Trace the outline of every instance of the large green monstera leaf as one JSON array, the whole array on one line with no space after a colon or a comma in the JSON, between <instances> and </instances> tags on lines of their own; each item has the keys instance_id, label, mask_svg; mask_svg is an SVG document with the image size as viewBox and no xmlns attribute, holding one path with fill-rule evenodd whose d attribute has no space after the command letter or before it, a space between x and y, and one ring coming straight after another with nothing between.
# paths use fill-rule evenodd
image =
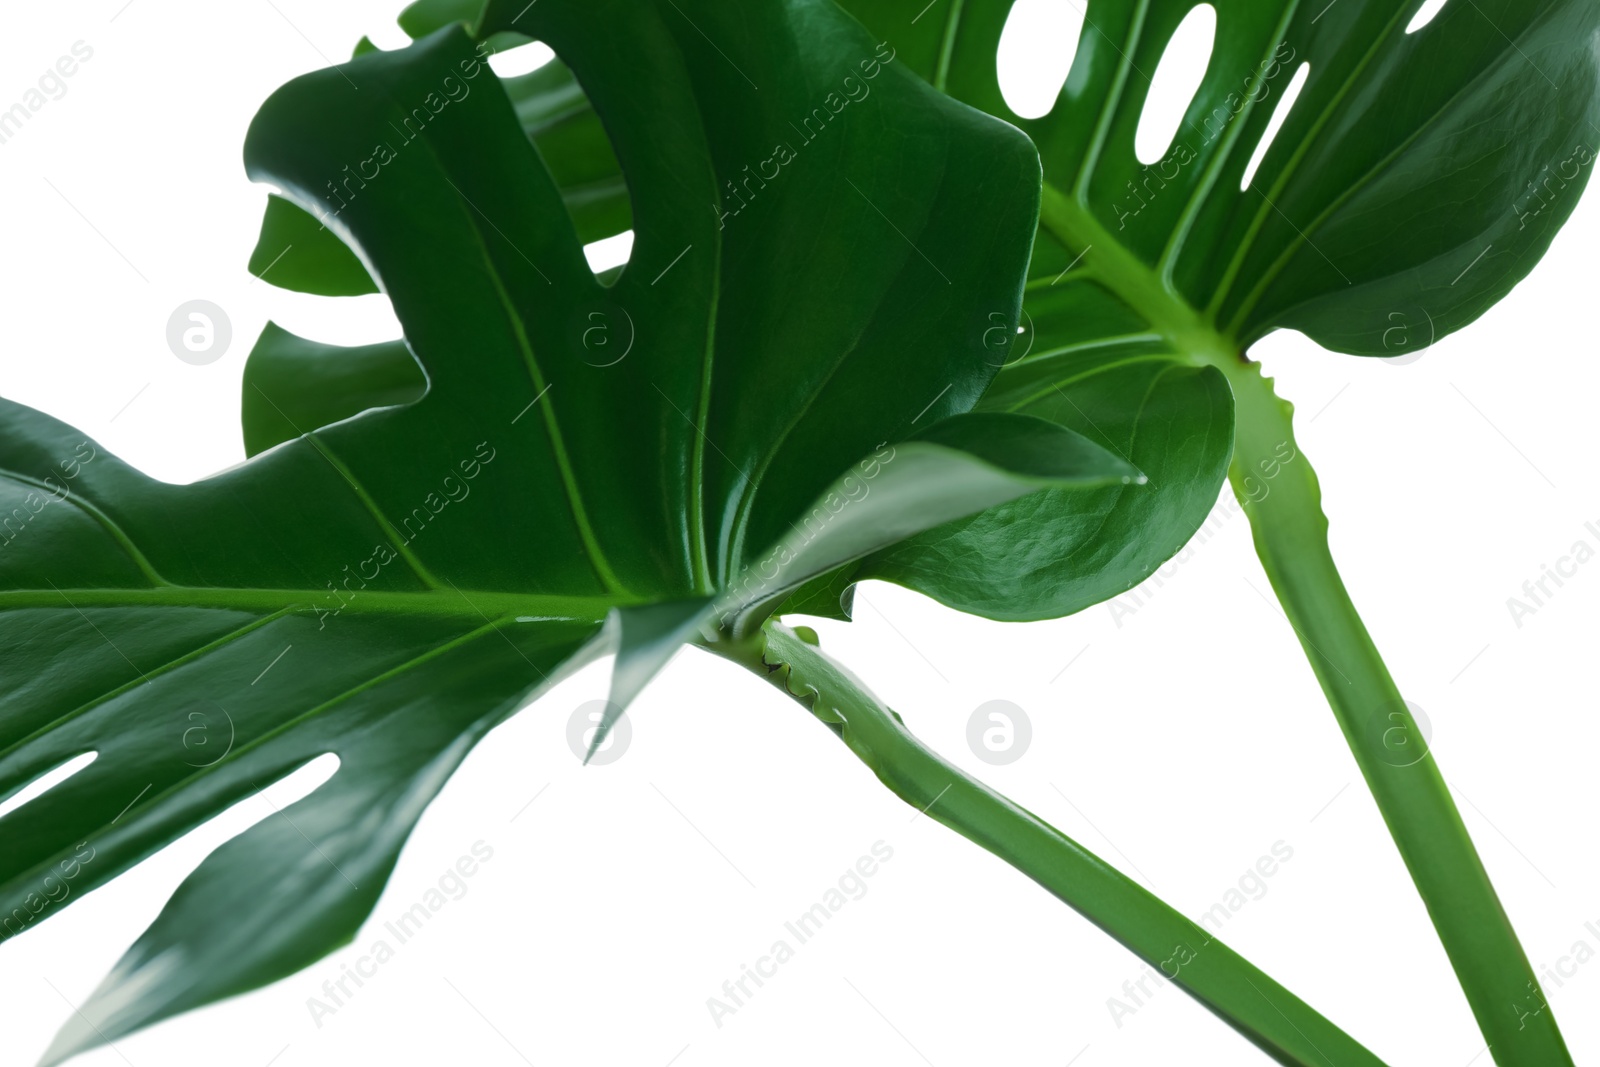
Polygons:
<instances>
[{"instance_id":1,"label":"large green monstera leaf","mask_svg":"<svg viewBox=\"0 0 1600 1067\"><path fill-rule=\"evenodd\" d=\"M995 371L982 342L995 314L1014 329L1037 204L1038 158L1018 132L936 93L893 62L881 62L870 91L729 220L711 208L749 162L771 159L779 128L878 53L879 44L827 2L804 0L736 12L722 3L546 2L522 8L519 27L553 44L589 85L628 179L638 236L632 265L609 286L590 273L561 190L461 27L290 82L265 104L247 136L246 168L339 233L394 304L406 340L380 352L323 350L270 328L265 344L288 356L253 369L247 389L286 426L247 464L188 487L153 482L62 423L16 404L0 403L0 493L8 519L0 552L0 799L92 751L89 767L0 820L0 921L8 937L64 907L52 890L70 865L74 900L219 812L329 752L341 763L329 782L210 855L47 1053L51 1063L157 1020L283 977L349 940L371 909L419 813L479 737L580 663L616 651L613 697L620 707L681 642L703 627L748 628L795 586L896 539L1048 486L1099 487L1139 477L1126 461L1043 419L965 414ZM359 383L362 403L306 411L321 371ZM399 351L414 368L375 389L362 373Z\"/></svg>"},{"instance_id":2,"label":"large green monstera leaf","mask_svg":"<svg viewBox=\"0 0 1600 1067\"><path fill-rule=\"evenodd\" d=\"M1034 414L1076 429L1144 469L1150 484L1071 494L1042 493L932 532L831 577L794 604L826 612L852 580L876 576L917 588L962 609L1012 619L1051 617L1080 609L1136 584L1187 540L1212 505L1232 451L1232 399L1216 370L1274 329L1298 329L1332 350L1370 356L1407 355L1472 322L1529 273L1577 202L1600 147L1596 32L1600 8L1587 0L1450 0L1429 24L1408 32L1424 0L1344 0L1333 6L1296 0L1218 0L1215 44L1207 71L1166 154L1150 166L1138 163L1133 144L1153 75L1193 0L1090 0L1070 73L1049 115L1022 120L1005 105L995 55L1012 0L977 0L928 6L907 0L843 0L843 6L894 48L897 61L945 92L1023 128L1041 149L1046 184L1021 336L991 335L991 358L1004 365L982 407ZM1301 66L1309 67L1299 95L1244 189L1246 169ZM467 17L474 4L423 4L417 16ZM603 159L591 154L565 165L603 169Z\"/></svg>"}]
</instances>

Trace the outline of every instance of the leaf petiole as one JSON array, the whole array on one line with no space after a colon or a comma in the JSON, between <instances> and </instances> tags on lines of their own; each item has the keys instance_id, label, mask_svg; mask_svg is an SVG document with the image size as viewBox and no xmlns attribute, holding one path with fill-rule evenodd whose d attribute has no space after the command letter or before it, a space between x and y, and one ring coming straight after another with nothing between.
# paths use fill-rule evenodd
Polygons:
<instances>
[{"instance_id":1,"label":"leaf petiole","mask_svg":"<svg viewBox=\"0 0 1600 1067\"><path fill-rule=\"evenodd\" d=\"M1223 368L1235 393L1237 426L1231 482L1251 522L1257 553L1336 717L1445 948L1496 1063L1504 1067L1570 1067L1572 1059L1521 946L1423 736L1358 615L1332 559L1317 476L1293 439L1292 406L1278 397L1257 363L1239 360Z\"/></svg>"},{"instance_id":2,"label":"leaf petiole","mask_svg":"<svg viewBox=\"0 0 1600 1067\"><path fill-rule=\"evenodd\" d=\"M771 621L746 640L709 642L705 647L768 680L827 724L896 796L1020 870L1162 973L1278 1062L1289 1067L1381 1067L1383 1062L1347 1034L1197 925L1064 834L940 757L910 734L898 715L884 705L845 669L788 627Z\"/></svg>"}]
</instances>

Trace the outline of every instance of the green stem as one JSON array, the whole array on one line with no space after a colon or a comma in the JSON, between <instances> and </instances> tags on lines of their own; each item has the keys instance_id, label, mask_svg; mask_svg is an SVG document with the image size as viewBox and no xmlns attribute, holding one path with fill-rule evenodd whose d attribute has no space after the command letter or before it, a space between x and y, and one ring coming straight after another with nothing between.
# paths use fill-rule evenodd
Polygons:
<instances>
[{"instance_id":1,"label":"green stem","mask_svg":"<svg viewBox=\"0 0 1600 1067\"><path fill-rule=\"evenodd\" d=\"M1257 552L1311 664L1431 918L1496 1062L1503 1067L1570 1067L1572 1060L1521 946L1422 735L1355 610L1331 556L1317 476L1293 439L1291 405L1279 399L1257 364L1236 359L1224 369L1236 394L1237 432L1231 482L1251 521Z\"/></svg>"},{"instance_id":2,"label":"green stem","mask_svg":"<svg viewBox=\"0 0 1600 1067\"><path fill-rule=\"evenodd\" d=\"M750 669L811 709L902 800L999 857L1043 886L1178 985L1278 1062L1293 1067L1380 1067L1383 1061L1194 923L1060 832L938 756L909 733L899 718L850 674L790 629L770 622L751 638L708 645L713 651Z\"/></svg>"},{"instance_id":3,"label":"green stem","mask_svg":"<svg viewBox=\"0 0 1600 1067\"><path fill-rule=\"evenodd\" d=\"M1258 366L1242 357L1237 341L1187 304L1182 295L1106 230L1082 202L1044 185L1040 223L1071 249L1094 252L1088 263L1099 280L1145 318L1180 354L1223 371L1236 397L1236 438L1231 480L1250 518L1259 556L1321 684L1445 948L1498 1067L1570 1067L1572 1061L1534 975L1426 745L1351 602L1332 559L1316 476L1293 440L1290 406L1277 398Z\"/></svg>"}]
</instances>

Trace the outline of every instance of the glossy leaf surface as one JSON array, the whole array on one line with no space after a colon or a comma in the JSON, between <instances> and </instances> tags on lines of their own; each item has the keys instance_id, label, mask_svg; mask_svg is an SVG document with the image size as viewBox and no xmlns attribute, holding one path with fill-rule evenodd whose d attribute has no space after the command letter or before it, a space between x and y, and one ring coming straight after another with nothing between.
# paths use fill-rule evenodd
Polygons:
<instances>
[{"instance_id":1,"label":"glossy leaf surface","mask_svg":"<svg viewBox=\"0 0 1600 1067\"><path fill-rule=\"evenodd\" d=\"M944 91L1020 126L1041 147L1046 184L1041 230L1030 276L1026 336L991 347L1007 365L984 406L1057 418L1124 454L1151 475L1148 487L1068 497L1052 508L1046 496L940 531L857 568L849 578L879 577L907 584L960 608L1007 619L1063 615L1135 585L1187 540L1221 483L1230 447L1216 377L1184 369L1229 360L1274 328L1296 328L1335 350L1378 357L1412 353L1474 320L1528 274L1575 205L1600 150L1595 6L1585 0L1453 2L1417 33L1405 32L1422 2L1218 2L1216 44L1203 80L1165 157L1150 166L1139 165L1132 147L1153 75L1173 34L1194 5L1186 0L1093 0L1071 70L1053 111L1034 121L1013 115L1000 93L995 59L1010 0L968 0L911 17L895 0L844 0L843 6L897 49L898 60ZM1303 88L1244 191L1240 182L1300 66L1310 65ZM1165 464L1151 461L1152 433L1164 443Z\"/></svg>"},{"instance_id":2,"label":"glossy leaf surface","mask_svg":"<svg viewBox=\"0 0 1600 1067\"><path fill-rule=\"evenodd\" d=\"M1088 4L1085 32L1055 110L1042 120L1020 123L1041 147L1047 180L1030 291L1074 285L1089 313L1062 327L1049 342L1084 352L1113 347L1132 357L1159 352L1222 371L1237 392L1238 434L1230 478L1252 521L1257 549L1432 919L1495 1062L1510 1067L1553 1067L1573 1061L1432 755L1401 770L1364 727L1377 709L1406 706L1349 599L1329 552L1317 478L1295 447L1288 409L1242 352L1274 328L1297 328L1330 349L1373 356L1408 355L1476 319L1533 269L1589 181L1600 130L1600 7L1588 0L1454 0L1412 33L1422 2L1217 3L1218 37L1205 76L1165 157L1140 167L1132 150L1153 71L1192 5L1184 0ZM995 47L1010 3L982 0L957 7L917 54L933 82L995 114L1006 115L994 78ZM994 542L939 533L888 554L938 565L952 557L973 561L962 573L993 573L988 556L950 551ZM907 582L960 604L969 594L938 571ZM870 24L890 24L896 13L884 0L852 0ZM1007 396L1006 377L1027 371L1024 360L996 381L996 396ZM1290 107L1282 98L1294 84L1304 89Z\"/></svg>"},{"instance_id":3,"label":"glossy leaf surface","mask_svg":"<svg viewBox=\"0 0 1600 1067\"><path fill-rule=\"evenodd\" d=\"M326 216L391 299L407 335L401 347L335 353L271 329L246 378L260 429L249 464L187 487L143 477L61 423L13 403L0 407L0 492L11 521L0 556L0 635L7 650L0 718L0 798L87 751L99 753L89 768L0 820L0 915L10 936L60 910L49 896L70 865L74 900L222 810L329 752L341 761L331 781L208 856L51 1049L49 1063L176 1013L280 978L349 940L367 914L420 812L480 736L579 663L617 651L616 695L624 702L698 625L752 616L741 579L782 542L806 560L770 579L764 596L918 528L1053 484L1108 485L1136 476L1122 459L1037 420L960 417L993 375L981 346L990 313L1016 316L1039 184L1036 155L1016 132L932 92L908 72L885 66L870 97L791 163L758 203L727 227L708 205L798 107L877 45L827 3L801 2L736 16L712 4L614 5L545 3L526 17L588 79L629 178L639 232L633 266L607 288L589 270L560 189L464 31L447 27L404 52L375 52L288 84L258 114L245 147L249 173ZM319 397L297 387L303 371L348 356L356 393ZM595 313L633 341L620 361L584 343ZM765 77L759 94L701 32ZM416 367L373 391L365 372L395 373L402 350ZM822 510L819 535L796 546L794 529ZM965 224L975 210L992 222L975 242Z\"/></svg>"},{"instance_id":4,"label":"glossy leaf surface","mask_svg":"<svg viewBox=\"0 0 1600 1067\"><path fill-rule=\"evenodd\" d=\"M532 139L557 186L582 242L588 243L621 233L632 225L631 203L620 165L598 117L569 66L557 59L527 74L500 79L526 134ZM250 272L282 288L323 296L343 296L377 292L378 287L355 255L323 222L332 206L324 202L311 203L309 210L281 197L270 197L257 244L249 263ZM449 0L445 3L425 2L411 5L400 16L401 29L417 40L455 23L473 27L481 18L485 0ZM527 40L522 33L491 35L478 53L484 57ZM337 185L346 176L331 176Z\"/></svg>"},{"instance_id":5,"label":"glossy leaf surface","mask_svg":"<svg viewBox=\"0 0 1600 1067\"><path fill-rule=\"evenodd\" d=\"M1186 542L1213 503L1231 452L1231 407L1213 367L1228 368L1252 342L1276 328L1294 328L1337 351L1380 357L1412 353L1479 317L1530 271L1570 212L1588 179L1600 134L1596 35L1600 9L1585 0L1453 2L1416 34L1404 32L1421 3L1217 3L1217 40L1206 74L1164 159L1140 165L1132 147L1153 75L1173 33L1194 5L1183 0L1090 3L1074 63L1053 111L1039 120L1021 120L1002 101L995 56L1010 2L976 0L906 26L902 6L882 0L846 0L846 7L879 33L898 31L903 59L940 88L1022 127L1041 148L1046 182L1039 237L1028 285L1026 355L1009 357L982 406L1055 418L1126 455L1151 477L1147 487L1055 498L1044 494L930 533L863 563L850 576L895 580L959 608L1001 618L1044 618L1072 612L1135 585ZM1240 181L1282 96L1303 63L1310 73L1245 191Z\"/></svg>"}]
</instances>

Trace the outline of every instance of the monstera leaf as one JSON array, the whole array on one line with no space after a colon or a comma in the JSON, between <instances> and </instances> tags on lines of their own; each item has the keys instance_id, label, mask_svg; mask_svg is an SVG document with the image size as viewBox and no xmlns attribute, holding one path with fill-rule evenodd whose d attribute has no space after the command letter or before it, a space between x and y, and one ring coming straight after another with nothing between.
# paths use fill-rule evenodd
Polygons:
<instances>
[{"instance_id":1,"label":"monstera leaf","mask_svg":"<svg viewBox=\"0 0 1600 1067\"><path fill-rule=\"evenodd\" d=\"M568 65L557 59L526 75L500 79L526 133L532 139L561 194L581 241L588 243L623 232L632 226L631 204L622 171L603 126ZM324 296L347 296L378 292L378 288L353 252L317 219L328 209L308 211L288 199L274 196L269 199L260 237L248 265L251 272L282 288ZM475 27L481 18L485 0L424 0L407 8L400 17L401 28L414 39L421 39L455 22ZM478 55L485 56L529 41L520 31L489 35Z\"/></svg>"},{"instance_id":2,"label":"monstera leaf","mask_svg":"<svg viewBox=\"0 0 1600 1067\"><path fill-rule=\"evenodd\" d=\"M846 617L854 581L870 577L900 582L966 610L1004 619L1055 618L1130 589L1182 546L1206 518L1225 476L1233 442L1232 396L1216 370L1190 365L1135 320L1067 281L1054 287L1063 266L1036 261L1024 326L1020 335L998 314L982 334L989 361L997 368L1026 360L1030 366L1003 374L983 403L987 409L1025 412L1073 429L1130 461L1149 481L1092 491L1042 492L907 543L899 553L881 555L820 578L783 606L783 611ZM597 240L628 228L627 191L593 109L568 68L556 62L521 78L504 79L531 136L548 162L575 176L566 195L576 217L594 222L584 239ZM321 361L306 341L265 337L251 359L251 368L301 383L279 404L305 403L295 416L310 425L327 416L329 401L357 411L411 368L399 346ZM279 261L269 278L277 284L332 296L361 290L349 284L350 253L327 233L311 241L317 223L293 205L274 201L251 265L255 271ZM931 17L909 24L902 5L844 4L883 36L895 60L944 89L953 67L944 45L947 28L958 45L968 40L968 26L958 6L949 22ZM408 9L400 23L415 36L457 20L478 27L484 0L424 0ZM251 397L246 387L246 444L255 448L290 431L283 415ZM969 101L1019 123L1002 105L989 48L988 92ZM869 84L859 69L842 91ZM1083 344L1085 338L1117 338L1113 345ZM995 41L1008 3L992 22ZM965 48L951 52L962 72ZM297 272L285 279L282 265L293 262Z\"/></svg>"},{"instance_id":3,"label":"monstera leaf","mask_svg":"<svg viewBox=\"0 0 1600 1067\"><path fill-rule=\"evenodd\" d=\"M1090 1L1073 67L1049 116L1019 123L1040 147L1046 180L1027 308L1038 332L1034 351L1001 373L984 404L1027 411L1026 397L1057 390L1113 443L1137 421L1151 392L1108 387L1106 404L1080 399L1096 378L1153 360L1223 372L1239 404L1231 479L1250 516L1260 557L1399 849L1497 1064L1548 1067L1573 1061L1432 755L1397 761L1370 722L1403 723L1408 741L1416 726L1356 612L1330 554L1317 477L1294 445L1291 411L1243 353L1272 329L1296 329L1333 351L1378 357L1411 353L1472 322L1532 271L1589 181L1600 130L1600 7L1589 0L1450 0L1422 25L1422 0L1216 3L1216 44L1204 77L1167 152L1150 167L1138 164L1133 145L1153 73L1193 5L1188 0ZM1043 507L1002 507L1022 520L1007 527L985 514L888 550L848 573L890 577L972 610L995 611L988 598L1007 591L1043 616L1081 604L1083 579L1051 569L1049 539L1064 557L1112 559L1133 515L1120 501L1087 539L1070 499L1051 522L1035 522ZM903 53L937 85L995 115L1009 116L994 79L996 47L1009 2L979 0L949 7L941 24L909 32ZM902 17L886 0L849 0L866 24L886 28ZM1171 493L1155 470L1150 489L1123 500ZM1199 396L1182 406L1194 423L1206 416ZM1030 617L999 600L1008 617Z\"/></svg>"},{"instance_id":4,"label":"monstera leaf","mask_svg":"<svg viewBox=\"0 0 1600 1067\"><path fill-rule=\"evenodd\" d=\"M248 464L188 487L151 481L60 422L16 404L0 404L0 482L7 538L0 550L0 798L92 751L89 767L0 820L0 918L7 937L59 911L64 876L76 899L222 810L329 752L341 762L331 781L208 856L49 1051L51 1064L151 1022L282 977L349 940L367 915L420 812L479 737L580 663L616 651L615 702L621 706L684 639L706 627L749 628L793 587L895 539L1050 485L1102 486L1138 478L1126 461L1042 419L964 414L995 371L982 345L995 313L1014 329L1036 209L1038 158L1018 132L944 97L885 60L871 87L730 219L713 210L750 161L771 159L789 119L877 54L880 45L826 2L804 0L735 13L718 3L544 2L519 17L587 80L629 179L638 234L633 264L609 287L590 273L561 192L466 33L451 26L400 52L376 52L288 84L265 104L246 139L246 169L337 231L392 301L406 333L402 348L293 356L348 380L404 351L413 370L308 414L291 362L252 368L247 391L282 420ZM297 342L272 327L264 344L293 353ZM602 322L617 347L585 344Z\"/></svg>"},{"instance_id":5,"label":"monstera leaf","mask_svg":"<svg viewBox=\"0 0 1600 1067\"><path fill-rule=\"evenodd\" d=\"M1234 369L1250 344L1275 329L1298 329L1331 350L1371 356L1403 355L1469 324L1531 270L1577 202L1600 140L1596 30L1600 8L1586 0L1451 0L1429 25L1406 32L1423 0L1346 0L1338 4L1218 3L1214 53L1175 138L1158 163L1140 165L1133 144L1153 76L1178 25L1195 6L1190 0L1089 1L1076 56L1054 109L1040 120L1019 119L1003 102L996 75L996 52L1010 0L975 0L907 25L904 5L886 0L845 0L844 5L878 33L894 33L904 61L946 92L1022 127L1041 149L1046 184L1026 303L1030 350L1001 370L982 407L1029 412L1072 426L1141 465L1150 485L1074 496L1043 494L943 528L864 562L853 575L898 581L959 607L1006 619L1049 617L1082 608L1136 583L1184 543L1212 504L1229 454L1231 406L1213 368ZM1287 90L1305 64L1304 86L1245 188L1243 178Z\"/></svg>"},{"instance_id":6,"label":"monstera leaf","mask_svg":"<svg viewBox=\"0 0 1600 1067\"><path fill-rule=\"evenodd\" d=\"M989 360L996 367L1029 363L1003 375L982 403L987 409L1027 413L1073 429L1125 458L1149 480L1092 491L1041 492L906 543L902 551L878 556L817 580L784 605L783 611L846 617L853 582L871 576L922 590L960 608L1007 620L1054 617L1082 609L1134 586L1187 541L1214 505L1232 450L1233 400L1219 373L1187 363L1147 327L1067 281L1056 287L1061 265L1037 262L1022 333L1006 328L1007 317L996 314L982 334ZM628 228L627 191L592 107L569 69L556 61L529 75L504 81L545 160L575 177L563 188L575 217L593 223L583 236L592 241ZM288 336L265 338L250 360L255 372L299 381L279 404L304 404L295 417L310 425L327 416L330 402L357 411L409 371L411 363L397 345L354 353L352 358L316 359L318 347ZM277 284L333 296L359 290L349 284L350 253L329 235L308 239L317 223L291 204L273 202L251 268L258 270L280 260L270 277ZM854 10L888 42L895 62L946 88L945 21L929 17L907 28L904 10L884 4L882 10ZM478 28L484 0L423 0L400 19L408 33L421 34L458 20ZM248 395L245 401L246 444L255 449L290 433L284 415ZM969 101L1017 122L1003 107L993 75L991 46L988 91ZM870 84L859 69L840 88L845 94ZM947 28L963 43L968 23L954 16ZM1117 338L1113 345L1083 344L1084 338ZM287 279L281 273L294 256L295 270Z\"/></svg>"},{"instance_id":7,"label":"monstera leaf","mask_svg":"<svg viewBox=\"0 0 1600 1067\"><path fill-rule=\"evenodd\" d=\"M943 91L1023 128L1041 149L1046 185L1021 337L993 337L992 358L1005 364L982 407L1035 414L1083 432L1146 471L1149 485L1067 495L1044 493L944 528L868 560L791 605L826 613L853 580L872 577L901 582L964 610L1010 619L1053 617L1081 609L1133 586L1186 542L1214 502L1231 450L1232 404L1217 373L1272 329L1295 328L1336 351L1379 357L1411 353L1472 322L1528 274L1574 207L1600 149L1596 31L1600 10L1586 0L1454 0L1420 30L1407 32L1424 0L1356 0L1335 5L1222 3L1210 65L1170 147L1154 165L1139 164L1133 142L1154 73L1191 0L1091 0L1074 61L1054 109L1042 119L1022 119L1005 104L997 78L996 49L1012 0L971 0L923 12L900 0L842 0L843 6L896 48L897 60ZM1302 65L1304 86L1244 189L1243 176ZM418 5L438 18L468 17L469 3ZM603 170L604 160L591 155L565 164Z\"/></svg>"},{"instance_id":8,"label":"monstera leaf","mask_svg":"<svg viewBox=\"0 0 1600 1067\"><path fill-rule=\"evenodd\" d=\"M1132 585L1181 545L1210 506L1233 439L1231 477L1249 512L1262 559L1416 884L1497 1062L1538 1067L1572 1061L1431 755L1398 768L1368 727L1375 709L1405 706L1345 591L1329 554L1316 476L1294 446L1289 410L1244 353L1273 329L1298 329L1333 351L1372 356L1410 354L1474 320L1530 272L1577 203L1600 145L1600 8L1590 0L1450 0L1422 26L1423 0L1216 2L1217 38L1206 72L1167 151L1146 167L1133 149L1152 80L1193 0L1089 0L1072 67L1050 115L1023 121L1006 107L996 79L997 46L1011 0L924 5L916 0L842 0L932 85L1023 128L1040 148L1046 179L1022 336L994 335L991 354L1005 365L981 406L1061 420L1145 467L1151 483L1088 494L1039 494L945 526L807 584L783 609L839 613L852 582L868 576L896 580L960 608L1012 620L1064 614Z\"/></svg>"}]
</instances>

